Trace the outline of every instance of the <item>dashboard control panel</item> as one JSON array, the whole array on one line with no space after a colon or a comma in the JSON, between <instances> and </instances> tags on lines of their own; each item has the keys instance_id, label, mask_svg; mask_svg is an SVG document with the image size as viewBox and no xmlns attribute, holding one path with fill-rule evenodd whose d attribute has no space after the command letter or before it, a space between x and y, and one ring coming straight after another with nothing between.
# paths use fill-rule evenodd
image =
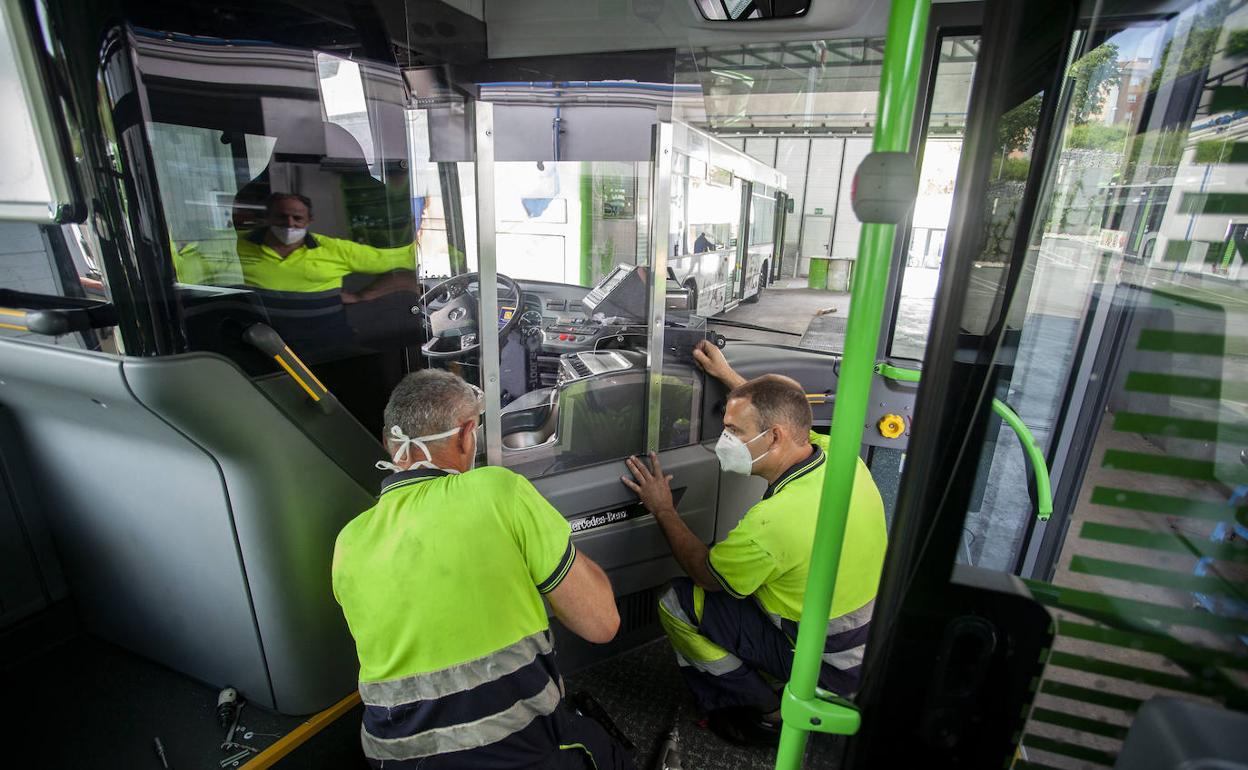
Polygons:
<instances>
[{"instance_id":1,"label":"dashboard control panel","mask_svg":"<svg viewBox=\"0 0 1248 770\"><path fill-rule=\"evenodd\" d=\"M569 323L561 323L551 324L543 329L542 348L553 353L560 353L593 349L598 339L604 335L606 328L600 325L584 322L573 321Z\"/></svg>"}]
</instances>

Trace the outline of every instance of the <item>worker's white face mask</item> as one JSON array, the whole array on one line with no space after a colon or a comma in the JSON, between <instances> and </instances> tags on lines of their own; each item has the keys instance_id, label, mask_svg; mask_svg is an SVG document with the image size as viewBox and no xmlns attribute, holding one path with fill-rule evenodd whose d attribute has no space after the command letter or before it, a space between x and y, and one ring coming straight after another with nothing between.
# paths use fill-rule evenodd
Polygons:
<instances>
[{"instance_id":1,"label":"worker's white face mask","mask_svg":"<svg viewBox=\"0 0 1248 770\"><path fill-rule=\"evenodd\" d=\"M717 444L715 451L723 471L731 473L750 474L755 463L768 455L772 449L769 449L757 458L752 457L748 445L770 431L764 430L748 441L743 441L725 428Z\"/></svg>"},{"instance_id":2,"label":"worker's white face mask","mask_svg":"<svg viewBox=\"0 0 1248 770\"><path fill-rule=\"evenodd\" d=\"M307 236L307 228L297 228L270 226L270 232L280 241L286 245L292 245L301 241Z\"/></svg>"},{"instance_id":3,"label":"worker's white face mask","mask_svg":"<svg viewBox=\"0 0 1248 770\"><path fill-rule=\"evenodd\" d=\"M379 469L397 472L427 468L439 470L452 474L459 474L459 470L442 468L431 461L431 454L426 443L457 435L463 426L457 426L444 432L412 438L406 436L398 425L391 427L390 437L399 443L399 448L393 456L393 462L379 461L374 465ZM417 461L406 467L400 464L407 461L413 445L423 452L426 459ZM476 433L474 429L474 442L470 470L475 467L476 443Z\"/></svg>"}]
</instances>

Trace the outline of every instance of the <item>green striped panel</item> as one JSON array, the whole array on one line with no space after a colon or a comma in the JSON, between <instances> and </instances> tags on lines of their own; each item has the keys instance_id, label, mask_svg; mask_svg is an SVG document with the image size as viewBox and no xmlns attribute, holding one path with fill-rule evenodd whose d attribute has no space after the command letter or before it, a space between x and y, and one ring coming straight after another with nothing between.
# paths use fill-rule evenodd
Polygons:
<instances>
[{"instance_id":1,"label":"green striped panel","mask_svg":"<svg viewBox=\"0 0 1248 770\"><path fill-rule=\"evenodd\" d=\"M1202 577L1187 573L1123 563L1083 556L1073 556L1069 567L1072 572L1188 591L1245 598L1245 586L1217 577Z\"/></svg>"},{"instance_id":2,"label":"green striped panel","mask_svg":"<svg viewBox=\"0 0 1248 770\"><path fill-rule=\"evenodd\" d=\"M1036 707L1032 710L1030 719L1082 732L1120 740L1126 737L1129 728L1093 719L1076 716L1048 709Z\"/></svg>"},{"instance_id":3,"label":"green striped panel","mask_svg":"<svg viewBox=\"0 0 1248 770\"><path fill-rule=\"evenodd\" d=\"M1223 396L1224 383L1220 380L1210 378L1150 372L1129 372L1124 385L1126 391L1200 398L1219 399ZM1231 388L1228 383L1226 390L1242 390L1242 388Z\"/></svg>"},{"instance_id":4,"label":"green striped panel","mask_svg":"<svg viewBox=\"0 0 1248 770\"><path fill-rule=\"evenodd\" d=\"M1219 356L1224 354L1226 343L1226 335L1156 330L1141 330L1138 345L1139 350Z\"/></svg>"},{"instance_id":5,"label":"green striped panel","mask_svg":"<svg viewBox=\"0 0 1248 770\"><path fill-rule=\"evenodd\" d=\"M1220 441L1228 443L1248 444L1248 424L1231 424L1227 423L1131 412L1118 412L1114 414L1113 430L1150 435L1209 441Z\"/></svg>"},{"instance_id":6,"label":"green striped panel","mask_svg":"<svg viewBox=\"0 0 1248 770\"><path fill-rule=\"evenodd\" d=\"M1101 690L1088 688L1063 682L1045 679L1040 686L1040 692L1052 696L1119 710L1129 713L1137 711L1144 702L1140 699Z\"/></svg>"},{"instance_id":7,"label":"green striped panel","mask_svg":"<svg viewBox=\"0 0 1248 770\"><path fill-rule=\"evenodd\" d=\"M1124 449L1105 449L1102 466L1114 470L1132 470L1137 473L1150 473L1158 475L1172 475L1179 478L1188 478L1211 482L1217 479L1217 464L1201 459L1190 459L1179 457L1168 457L1163 454L1145 454L1141 452L1129 452ZM1243 474L1244 480L1248 480L1248 469L1239 472L1232 468L1223 468L1221 473L1230 473L1234 479Z\"/></svg>"},{"instance_id":8,"label":"green striped panel","mask_svg":"<svg viewBox=\"0 0 1248 770\"><path fill-rule=\"evenodd\" d=\"M1094 522L1084 522L1080 532L1080 537L1091 540L1114 543L1127 546L1185 554L1198 557L1207 556L1220 560L1241 563L1248 563L1248 550L1229 543L1214 542L1203 539L1195 540L1181 536L1176 533L1156 532Z\"/></svg>"},{"instance_id":9,"label":"green striped panel","mask_svg":"<svg viewBox=\"0 0 1248 770\"><path fill-rule=\"evenodd\" d=\"M1150 304L1155 307L1167 307L1169 302L1177 303L1182 306L1202 308L1220 314L1225 314L1229 306L1225 295L1216 294L1207 290L1189 286L1168 285L1164 287L1155 287L1151 290Z\"/></svg>"},{"instance_id":10,"label":"green striped panel","mask_svg":"<svg viewBox=\"0 0 1248 770\"><path fill-rule=\"evenodd\" d=\"M1217 695L1225 692L1228 687L1221 681L1203 681L1180 675L1118 663L1103 660L1096 658L1063 652L1053 652L1048 661L1049 665L1075 670L1185 693L1204 695Z\"/></svg>"},{"instance_id":11,"label":"green striped panel","mask_svg":"<svg viewBox=\"0 0 1248 770\"><path fill-rule=\"evenodd\" d=\"M1207 193L1183 193L1180 200L1180 212L1187 214L1219 215L1228 214L1241 214L1248 213L1248 194L1240 193Z\"/></svg>"},{"instance_id":12,"label":"green striped panel","mask_svg":"<svg viewBox=\"0 0 1248 770\"><path fill-rule=\"evenodd\" d=\"M1248 656L1235 654L1192 645L1174 638L1096 626L1063 618L1058 618L1058 635L1064 638L1075 639L1158 654L1180 663L1244 670L1248 670Z\"/></svg>"},{"instance_id":13,"label":"green striped panel","mask_svg":"<svg viewBox=\"0 0 1248 770\"><path fill-rule=\"evenodd\" d=\"M1202 164L1237 164L1248 163L1248 143L1229 140L1205 140L1197 143L1196 150L1195 162Z\"/></svg>"},{"instance_id":14,"label":"green striped panel","mask_svg":"<svg viewBox=\"0 0 1248 770\"><path fill-rule=\"evenodd\" d=\"M1174 262L1178 263L1185 262L1188 258L1192 245L1192 241L1179 240L1175 239L1167 241L1166 246L1161 258L1165 262Z\"/></svg>"},{"instance_id":15,"label":"green striped panel","mask_svg":"<svg viewBox=\"0 0 1248 770\"><path fill-rule=\"evenodd\" d=\"M1209 105L1210 114L1225 112L1234 112L1248 107L1248 91L1241 85L1223 86L1213 87Z\"/></svg>"},{"instance_id":16,"label":"green striped panel","mask_svg":"<svg viewBox=\"0 0 1248 770\"><path fill-rule=\"evenodd\" d=\"M1209 613L1167 606L1145 601L1108 596L1093 592L1053 587L1048 591L1030 581L1026 581L1032 590L1033 597L1042 604L1083 614L1091 613L1110 618L1121 618L1142 621L1148 620L1183 625L1239 635L1248 635L1248 619L1217 616Z\"/></svg>"},{"instance_id":17,"label":"green striped panel","mask_svg":"<svg viewBox=\"0 0 1248 770\"><path fill-rule=\"evenodd\" d=\"M1150 493L1111 487L1095 487L1090 498L1092 504L1122 508L1166 515L1215 520L1224 520L1233 515L1235 509L1223 503L1205 502L1155 493Z\"/></svg>"},{"instance_id":18,"label":"green striped panel","mask_svg":"<svg viewBox=\"0 0 1248 770\"><path fill-rule=\"evenodd\" d=\"M1116 755L1112 753L1088 747L1072 744L1051 738L1029 734L1024 734L1021 742L1024 746L1085 761L1095 764L1109 766L1113 765Z\"/></svg>"}]
</instances>

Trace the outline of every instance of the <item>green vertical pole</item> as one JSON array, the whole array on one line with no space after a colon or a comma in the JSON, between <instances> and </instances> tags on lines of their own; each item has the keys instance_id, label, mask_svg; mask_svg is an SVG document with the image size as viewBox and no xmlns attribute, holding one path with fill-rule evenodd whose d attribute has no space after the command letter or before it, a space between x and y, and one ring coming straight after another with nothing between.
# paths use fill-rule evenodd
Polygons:
<instances>
[{"instance_id":1,"label":"green vertical pole","mask_svg":"<svg viewBox=\"0 0 1248 770\"><path fill-rule=\"evenodd\" d=\"M857 712L848 706L818 698L816 692L830 611L873 377L896 225L867 224L862 227L853 281L844 352L841 364L820 508L791 678L782 700L783 727L776 763L777 770L796 770L800 767L809 731L854 733L859 723ZM873 151L908 152L925 45L931 0L893 0L884 51Z\"/></svg>"},{"instance_id":2,"label":"green vertical pole","mask_svg":"<svg viewBox=\"0 0 1248 770\"><path fill-rule=\"evenodd\" d=\"M592 162L583 162L581 166L579 190L580 200L580 286L592 286L594 281L593 268L593 183Z\"/></svg>"}]
</instances>

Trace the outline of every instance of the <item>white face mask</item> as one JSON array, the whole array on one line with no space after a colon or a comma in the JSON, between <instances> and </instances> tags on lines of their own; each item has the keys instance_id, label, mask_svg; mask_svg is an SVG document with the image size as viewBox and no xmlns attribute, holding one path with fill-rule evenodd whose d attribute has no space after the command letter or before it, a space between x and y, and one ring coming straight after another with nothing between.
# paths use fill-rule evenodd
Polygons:
<instances>
[{"instance_id":1,"label":"white face mask","mask_svg":"<svg viewBox=\"0 0 1248 770\"><path fill-rule=\"evenodd\" d=\"M295 228L270 226L270 232L281 242L286 245L292 245L301 241L307 236L307 228Z\"/></svg>"},{"instance_id":2,"label":"white face mask","mask_svg":"<svg viewBox=\"0 0 1248 770\"><path fill-rule=\"evenodd\" d=\"M725 428L717 444L715 451L723 471L731 473L750 474L755 463L768 455L772 449L769 449L757 458L752 457L748 445L769 432L764 430L748 441L743 441Z\"/></svg>"},{"instance_id":3,"label":"white face mask","mask_svg":"<svg viewBox=\"0 0 1248 770\"><path fill-rule=\"evenodd\" d=\"M444 432L412 438L406 436L396 424L391 429L390 433L392 439L399 442L399 448L393 456L393 462L379 461L374 465L380 470L390 470L394 472L400 472L425 468L440 470L452 474L459 474L459 470L442 468L431 461L431 453L426 443L454 436L461 430L462 426L457 426ZM410 449L414 445L423 452L426 459L417 461L406 467L400 464L407 461ZM474 445L469 471L475 466L476 445L475 428L474 430Z\"/></svg>"}]
</instances>

